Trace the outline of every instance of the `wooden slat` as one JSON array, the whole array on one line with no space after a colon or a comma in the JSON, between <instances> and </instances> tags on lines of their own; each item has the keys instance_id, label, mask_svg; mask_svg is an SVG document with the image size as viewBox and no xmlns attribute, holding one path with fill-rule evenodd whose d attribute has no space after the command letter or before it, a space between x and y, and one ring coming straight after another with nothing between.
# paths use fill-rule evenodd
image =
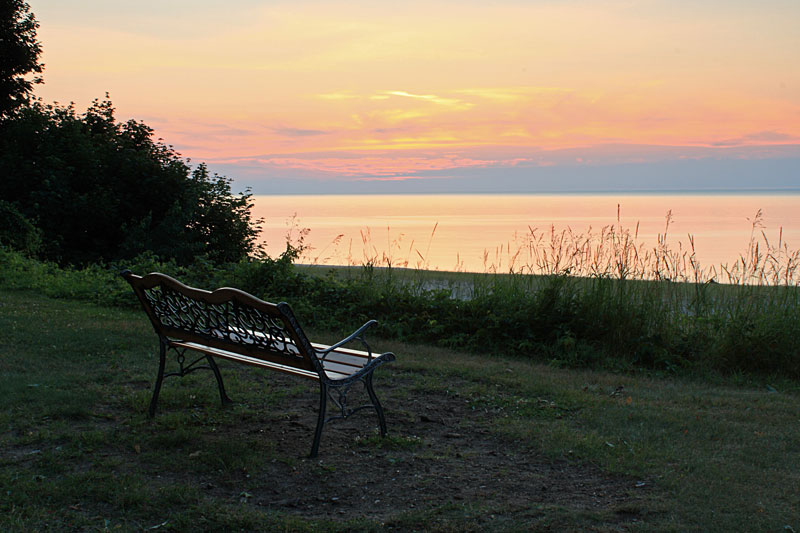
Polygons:
<instances>
[{"instance_id":1,"label":"wooden slat","mask_svg":"<svg viewBox=\"0 0 800 533\"><path fill-rule=\"evenodd\" d=\"M229 327L230 330L240 335L246 336L267 338L272 336L265 332L235 327ZM335 349L335 352L352 356L364 359L369 359L370 355L369 352L342 347ZM319 351L327 350L330 346L324 344L311 342L312 347ZM362 366L363 366L363 363L358 363ZM291 347L296 349L294 346Z\"/></svg>"},{"instance_id":2,"label":"wooden slat","mask_svg":"<svg viewBox=\"0 0 800 533\"><path fill-rule=\"evenodd\" d=\"M338 380L343 379L349 377L352 373L353 372L347 373L342 373L335 370L326 370L325 373L327 377L334 380Z\"/></svg>"},{"instance_id":3,"label":"wooden slat","mask_svg":"<svg viewBox=\"0 0 800 533\"><path fill-rule=\"evenodd\" d=\"M362 358L340 353L336 351L327 354L324 360L326 362L332 362L356 368L362 368L370 361L366 358Z\"/></svg>"},{"instance_id":4,"label":"wooden slat","mask_svg":"<svg viewBox=\"0 0 800 533\"><path fill-rule=\"evenodd\" d=\"M348 365L344 365L334 362L325 360L323 363L323 368L325 369L326 373L330 375L330 372L334 372L348 376L353 374L359 370L364 367L357 367Z\"/></svg>"},{"instance_id":5,"label":"wooden slat","mask_svg":"<svg viewBox=\"0 0 800 533\"><path fill-rule=\"evenodd\" d=\"M369 359L369 353L365 351L357 350L341 347L335 350L336 353L340 353L345 354L364 359ZM331 346L318 343L311 343L312 347L319 351L323 351L329 348ZM375 353L372 358L376 357Z\"/></svg>"},{"instance_id":6,"label":"wooden slat","mask_svg":"<svg viewBox=\"0 0 800 533\"><path fill-rule=\"evenodd\" d=\"M190 342L171 341L170 344L176 347L181 347L218 357L239 362L295 375L315 380L319 380L319 375L315 372L252 357ZM342 374L343 377L350 374ZM339 372L332 372L336 374Z\"/></svg>"},{"instance_id":7,"label":"wooden slat","mask_svg":"<svg viewBox=\"0 0 800 533\"><path fill-rule=\"evenodd\" d=\"M208 354L225 359L270 369L319 381L319 375L315 372L297 368L290 366L247 356L194 343L186 342L172 341L171 346L181 347ZM348 377L361 368L333 363L329 364L325 363L323 367L327 376L331 379L342 379Z\"/></svg>"},{"instance_id":8,"label":"wooden slat","mask_svg":"<svg viewBox=\"0 0 800 533\"><path fill-rule=\"evenodd\" d=\"M332 361L343 365L361 368L370 360L370 356L369 352L341 347L326 355L325 361ZM268 338L271 337L268 333L254 330L239 328L229 328L239 335L254 337ZM318 351L325 351L331 346L319 343L311 343L312 347ZM296 347L290 344L290 348L296 350Z\"/></svg>"}]
</instances>

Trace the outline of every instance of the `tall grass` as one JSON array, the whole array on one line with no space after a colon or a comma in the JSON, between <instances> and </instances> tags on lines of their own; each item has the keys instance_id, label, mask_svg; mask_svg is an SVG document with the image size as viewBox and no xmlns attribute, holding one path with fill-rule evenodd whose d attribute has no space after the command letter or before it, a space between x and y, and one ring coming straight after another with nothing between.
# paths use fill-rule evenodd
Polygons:
<instances>
[{"instance_id":1,"label":"tall grass","mask_svg":"<svg viewBox=\"0 0 800 533\"><path fill-rule=\"evenodd\" d=\"M411 244L403 260L391 254L404 251L397 238L383 253L371 242L369 231L362 232L363 250L372 250L349 275L372 288L363 300L396 298L415 303L399 312L385 309L401 336L454 347L527 354L570 366L638 367L671 371L709 369L725 372L787 373L800 378L800 322L798 280L800 251L790 250L780 234L777 242L771 242L763 230L761 210L753 217L749 245L734 264L703 267L698 260L692 235L688 247L670 245L671 212L667 213L655 245L648 247L639 239L639 227L627 228L619 222L599 229L578 233L568 229L558 232L552 227L544 231L529 227L526 235L484 254L484 273L434 274L417 269L399 273L395 267L407 267L413 251L423 261L428 256L436 225L424 255ZM349 258L348 265L358 265L359 261Z\"/></svg>"},{"instance_id":2,"label":"tall grass","mask_svg":"<svg viewBox=\"0 0 800 533\"><path fill-rule=\"evenodd\" d=\"M424 253L416 246L417 242L413 238L406 249L405 242L405 234L400 234L392 238L391 226L386 228L386 247L379 252L378 246L374 243L370 227L360 230L359 234L361 242L361 257L355 257L353 251L353 240L349 239L347 255L344 260L345 266L361 266L395 268L410 268L418 270L426 270L432 267L429 261L431 246L438 227L438 221L433 227ZM299 260L315 265L335 264L342 259L337 254L322 258L323 253L332 248L337 249L345 234L340 234L335 238L319 252L309 247L297 247L300 251Z\"/></svg>"},{"instance_id":3,"label":"tall grass","mask_svg":"<svg viewBox=\"0 0 800 533\"><path fill-rule=\"evenodd\" d=\"M515 247L504 245L505 263L499 249L482 274L426 272L425 268L437 226L433 229L423 252L412 242L408 244L387 229L388 252L379 253L368 231L361 233L366 252L347 269L297 269L293 263L308 256L304 229L289 234L286 250L278 259L263 257L217 266L201 258L188 267L162 262L148 254L122 265L95 266L80 270L64 270L24 258L21 254L0 248L0 288L33 287L51 296L87 299L101 303L136 305L131 293L116 273L125 266L137 272L163 271L193 285L207 288L234 286L273 301L286 300L317 329L344 332L373 317L381 321L379 335L486 353L512 354L572 367L600 367L629 371L746 373L800 378L800 290L798 284L798 252L789 249L781 237L772 244L761 229L761 212L753 218L750 244L737 263L703 270L697 262L691 239L689 249L669 247L670 213L656 245L648 249L638 239L638 228L628 229L618 224L583 233L529 230L524 242ZM415 268L408 268L416 256Z\"/></svg>"},{"instance_id":4,"label":"tall grass","mask_svg":"<svg viewBox=\"0 0 800 533\"><path fill-rule=\"evenodd\" d=\"M763 214L760 209L751 220L751 231L747 249L732 263L705 266L699 261L693 234L688 235L688 243L670 241L671 211L666 212L663 232L657 233L655 245L645 243L639 236L639 223L631 229L622 225L618 206L617 223L581 232L568 228L556 232L555 226L543 229L528 226L527 232L514 235L513 240L483 252L483 273L494 274L566 275L576 277L706 283L722 283L736 285L797 285L800 273L800 250L790 250L780 229L777 242L771 242L763 228ZM339 249L346 235L340 234L319 250L302 245L298 259L301 263L316 265L368 266L425 270L434 268L429 261L431 248L438 225L437 221L423 250L413 239L407 247L402 233L393 237L391 227L386 227L386 246L379 246L369 227L360 231L360 254L355 253L353 239L349 240L346 256L342 256ZM453 272L465 272L462 258L458 254Z\"/></svg>"}]
</instances>

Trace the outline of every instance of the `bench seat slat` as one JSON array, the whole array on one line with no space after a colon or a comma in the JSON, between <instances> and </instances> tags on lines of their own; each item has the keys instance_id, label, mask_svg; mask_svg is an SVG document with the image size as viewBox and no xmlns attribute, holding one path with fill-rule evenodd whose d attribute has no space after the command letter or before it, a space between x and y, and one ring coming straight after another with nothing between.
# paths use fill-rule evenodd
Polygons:
<instances>
[{"instance_id":1,"label":"bench seat slat","mask_svg":"<svg viewBox=\"0 0 800 533\"><path fill-rule=\"evenodd\" d=\"M335 368L340 372L344 372L347 376L355 372L355 371L364 367L374 356L370 356L369 352L347 348L340 347L326 355L324 366L327 372L329 367L328 362L337 363L330 368ZM241 336L242 340L254 337L267 338L272 338L272 335L266 332L229 326L229 330ZM329 349L329 345L318 343L311 343L312 347L319 352ZM297 348L291 344L286 347L294 352L297 352ZM340 366L352 367L356 370L347 370ZM279 349L283 349L283 344L277 341Z\"/></svg>"},{"instance_id":2,"label":"bench seat slat","mask_svg":"<svg viewBox=\"0 0 800 533\"><path fill-rule=\"evenodd\" d=\"M332 362L339 364L357 368L361 368L369 362L369 357L355 357L351 355L342 353L337 350L332 352L331 352L325 357L324 361L325 363Z\"/></svg>"},{"instance_id":3,"label":"bench seat slat","mask_svg":"<svg viewBox=\"0 0 800 533\"><path fill-rule=\"evenodd\" d=\"M274 370L304 377L315 380L319 380L319 376L316 372L300 369L290 366L215 348L191 342L171 341L172 346L187 348L214 356L256 366L273 369ZM323 367L327 376L331 379L342 379L348 377L363 368L363 364L359 366L338 364L336 361L324 361Z\"/></svg>"},{"instance_id":4,"label":"bench seat slat","mask_svg":"<svg viewBox=\"0 0 800 533\"><path fill-rule=\"evenodd\" d=\"M339 347L325 357L325 362L333 362L358 369L363 368L375 355L371 356L369 352L347 348ZM236 327L228 327L229 331L239 335L241 340L246 342L248 338L257 337L271 339L273 336L266 332ZM311 346L319 352L327 350L331 346L323 344L311 342ZM295 353L299 353L295 345L288 344L286 348ZM276 340L276 345L280 351L284 348L282 342ZM355 372L351 370L346 372L347 376ZM324 365L327 369L328 365Z\"/></svg>"},{"instance_id":5,"label":"bench seat slat","mask_svg":"<svg viewBox=\"0 0 800 533\"><path fill-rule=\"evenodd\" d=\"M368 352L359 350L351 349L342 347L338 347L335 351L330 353L338 353L344 355L348 355L356 358L365 359L369 359L370 356ZM319 351L323 351L329 348L329 345L317 343L310 343L315 349ZM373 359L375 356L373 353Z\"/></svg>"},{"instance_id":6,"label":"bench seat slat","mask_svg":"<svg viewBox=\"0 0 800 533\"><path fill-rule=\"evenodd\" d=\"M340 364L334 361L327 361L327 360L323 362L323 367L330 378L332 372L333 372L347 376L351 375L355 373L363 367L357 367L350 365L346 365Z\"/></svg>"},{"instance_id":7,"label":"bench seat slat","mask_svg":"<svg viewBox=\"0 0 800 533\"><path fill-rule=\"evenodd\" d=\"M240 336L242 341L246 341L249 337L272 338L273 336L266 332L236 327L228 327L228 330ZM365 351L347 348L343 347L339 347L334 351L343 355L347 355L362 359L370 359L370 354ZM312 342L311 345L315 350L320 351L326 350L331 346ZM364 362L354 359L354 366L363 366ZM286 348L296 352L297 348L294 346L290 345Z\"/></svg>"},{"instance_id":8,"label":"bench seat slat","mask_svg":"<svg viewBox=\"0 0 800 533\"><path fill-rule=\"evenodd\" d=\"M319 375L315 372L306 370L265 360L207 346L191 342L174 341L170 341L170 345L177 347L182 347L208 354L214 356L256 366L268 368L278 371L300 376L315 380L319 380Z\"/></svg>"}]
</instances>

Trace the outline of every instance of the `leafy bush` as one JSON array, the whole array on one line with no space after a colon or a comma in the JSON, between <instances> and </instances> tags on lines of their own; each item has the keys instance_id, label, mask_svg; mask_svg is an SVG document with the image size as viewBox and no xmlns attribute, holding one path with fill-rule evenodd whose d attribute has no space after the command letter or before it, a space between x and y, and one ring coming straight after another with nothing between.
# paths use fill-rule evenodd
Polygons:
<instances>
[{"instance_id":1,"label":"leafy bush","mask_svg":"<svg viewBox=\"0 0 800 533\"><path fill-rule=\"evenodd\" d=\"M34 102L0 123L0 197L13 204L14 208L41 231L40 258L62 264L85 265L132 258L147 251L182 264L192 263L199 255L215 262L236 262L255 251L259 224L250 220L251 194L232 194L229 178L210 173L202 163L193 170L173 149L152 138L153 130L143 123L132 120L122 123L115 122L113 104L107 100L95 102L80 116L72 106L62 107Z\"/></svg>"},{"instance_id":2,"label":"leafy bush","mask_svg":"<svg viewBox=\"0 0 800 533\"><path fill-rule=\"evenodd\" d=\"M78 268L63 268L28 258L19 252L0 247L0 289L35 289L53 297L75 298L110 305L138 306L130 289L118 274L124 267L141 274L153 271L165 272L188 284L209 289L231 285L270 301L288 300L303 323L315 329L343 333L351 331L371 317L381 321L375 334L388 338L439 345L486 354L513 355L571 367L603 367L615 371L708 372L782 375L800 379L800 297L796 287L715 286L702 291L690 284L617 280L608 278L578 279L562 275L540 276L476 276L472 298L456 298L446 288L428 289L422 284L402 283L389 272L363 268L360 276L344 278L303 275L293 266L291 249L277 259L262 257L217 265L201 257L188 266L145 253L123 263ZM708 301L703 306L693 300L700 295Z\"/></svg>"},{"instance_id":3,"label":"leafy bush","mask_svg":"<svg viewBox=\"0 0 800 533\"><path fill-rule=\"evenodd\" d=\"M4 200L0 200L0 245L6 245L10 247L21 251L27 255L35 255L39 250L41 246L41 235L39 230L12 204Z\"/></svg>"}]
</instances>

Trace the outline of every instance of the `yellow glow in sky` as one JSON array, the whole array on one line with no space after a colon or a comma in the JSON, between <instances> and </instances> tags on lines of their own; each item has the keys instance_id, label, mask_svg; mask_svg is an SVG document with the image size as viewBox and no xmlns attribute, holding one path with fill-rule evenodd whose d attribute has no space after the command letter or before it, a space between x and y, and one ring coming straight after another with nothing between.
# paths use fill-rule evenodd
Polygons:
<instances>
[{"instance_id":1,"label":"yellow glow in sky","mask_svg":"<svg viewBox=\"0 0 800 533\"><path fill-rule=\"evenodd\" d=\"M767 0L758 3L739 0L699 2L645 0L595 1L406 2L400 3L304 1L282 2L184 0L129 2L31 0L31 7L40 22L46 84L36 90L46 101L75 102L81 107L108 91L121 117L142 119L186 157L245 169L265 180L276 174L301 178L304 172L331 179L407 176L428 170L560 164L562 151L587 150L583 160L600 157L623 163L641 159L642 151L626 152L620 146L690 147L694 157L727 147L740 148L737 157L750 157L749 147L800 145L800 1Z\"/></svg>"}]
</instances>

